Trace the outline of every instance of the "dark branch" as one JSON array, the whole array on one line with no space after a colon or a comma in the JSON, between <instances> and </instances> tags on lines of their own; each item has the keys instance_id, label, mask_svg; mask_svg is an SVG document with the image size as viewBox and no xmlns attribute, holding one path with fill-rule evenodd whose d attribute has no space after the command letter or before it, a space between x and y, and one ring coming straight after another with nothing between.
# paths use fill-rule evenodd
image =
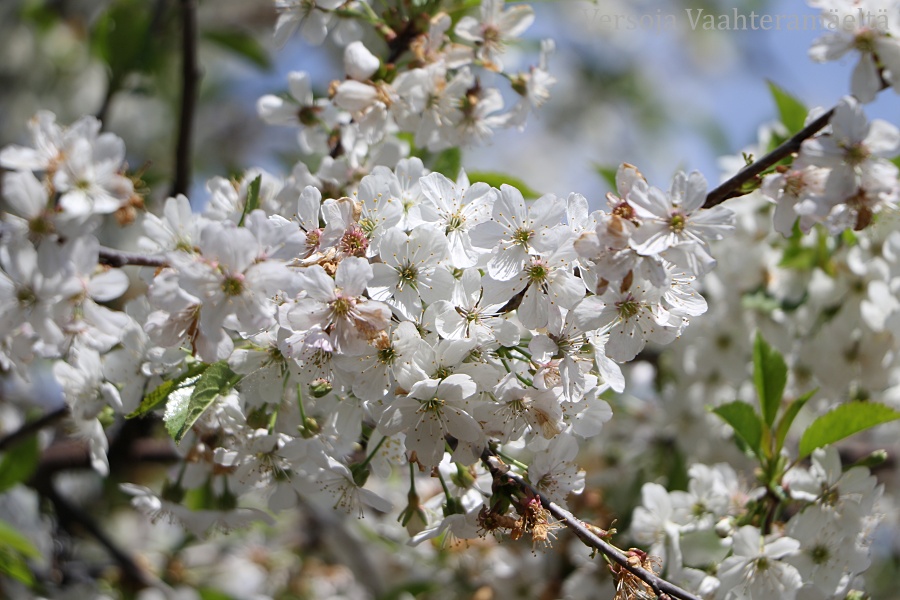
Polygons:
<instances>
[{"instance_id":1,"label":"dark branch","mask_svg":"<svg viewBox=\"0 0 900 600\"><path fill-rule=\"evenodd\" d=\"M200 77L197 60L197 29L196 0L180 0L182 19L182 87L181 106L176 153L175 175L171 195L185 194L189 191L192 163L192 144L193 122L198 92L198 84Z\"/></svg>"},{"instance_id":2,"label":"dark branch","mask_svg":"<svg viewBox=\"0 0 900 600\"><path fill-rule=\"evenodd\" d=\"M75 528L80 528L100 543L107 551L122 571L125 580L137 589L148 587L154 585L151 576L135 562L131 556L119 547L115 543L86 512L66 499L58 492L50 481L46 479L37 486L38 491L53 504L60 524L74 533Z\"/></svg>"},{"instance_id":3,"label":"dark branch","mask_svg":"<svg viewBox=\"0 0 900 600\"><path fill-rule=\"evenodd\" d=\"M515 483L520 489L525 490L540 499L542 506L576 535L587 546L595 549L649 585L658 596L667 594L673 598L677 598L681 600L701 600L700 598L665 580L645 569L632 565L624 553L595 534L570 512L553 502L518 474L503 469L497 464L498 458L492 453L490 449L486 449L482 455L482 460L489 469L494 478L505 478Z\"/></svg>"},{"instance_id":4,"label":"dark branch","mask_svg":"<svg viewBox=\"0 0 900 600\"><path fill-rule=\"evenodd\" d=\"M163 267L168 266L167 260L160 256L152 256L126 252L104 247L101 247L99 253L99 262L102 264L120 268L127 265L158 267Z\"/></svg>"},{"instance_id":5,"label":"dark branch","mask_svg":"<svg viewBox=\"0 0 900 600\"><path fill-rule=\"evenodd\" d=\"M44 428L54 424L66 417L69 413L68 407L62 407L43 416L33 421L24 424L17 430L0 439L0 453L8 449Z\"/></svg>"},{"instance_id":6,"label":"dark branch","mask_svg":"<svg viewBox=\"0 0 900 600\"><path fill-rule=\"evenodd\" d=\"M711 208L731 198L746 195L741 190L746 183L750 182L771 167L792 154L799 151L803 141L810 138L824 128L829 122L834 112L833 108L812 122L772 151L746 167L711 191L710 190L703 208Z\"/></svg>"}]
</instances>

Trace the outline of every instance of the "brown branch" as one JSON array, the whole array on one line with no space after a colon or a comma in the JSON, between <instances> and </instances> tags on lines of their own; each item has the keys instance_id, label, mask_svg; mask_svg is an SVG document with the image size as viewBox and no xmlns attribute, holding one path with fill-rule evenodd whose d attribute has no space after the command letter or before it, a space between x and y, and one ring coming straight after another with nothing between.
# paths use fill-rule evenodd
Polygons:
<instances>
[{"instance_id":1,"label":"brown branch","mask_svg":"<svg viewBox=\"0 0 900 600\"><path fill-rule=\"evenodd\" d=\"M700 598L645 569L632 565L624 553L595 534L589 528L570 512L552 501L519 475L501 466L498 458L488 447L482 454L481 458L495 479L504 478L514 483L521 489L540 499L542 506L550 512L552 516L561 522L579 538L585 545L598 551L646 583L657 596L668 596L682 600L701 600Z\"/></svg>"},{"instance_id":2,"label":"brown branch","mask_svg":"<svg viewBox=\"0 0 900 600\"><path fill-rule=\"evenodd\" d=\"M38 419L24 424L18 429L12 432L0 440L0 452L3 452L44 428L54 424L66 417L69 413L68 407L66 406L46 414Z\"/></svg>"},{"instance_id":3,"label":"brown branch","mask_svg":"<svg viewBox=\"0 0 900 600\"><path fill-rule=\"evenodd\" d=\"M127 252L105 247L101 247L99 253L99 263L106 265L119 268L128 265L162 267L168 266L167 260L160 256L144 255L135 253Z\"/></svg>"},{"instance_id":4,"label":"brown branch","mask_svg":"<svg viewBox=\"0 0 900 600\"><path fill-rule=\"evenodd\" d=\"M181 107L176 152L175 175L171 195L185 194L189 191L191 174L192 160L191 154L192 150L193 123L198 93L198 83L201 75L198 67L197 54L197 27L196 0L180 0L182 19L182 86Z\"/></svg>"},{"instance_id":5,"label":"brown branch","mask_svg":"<svg viewBox=\"0 0 900 600\"><path fill-rule=\"evenodd\" d=\"M834 107L802 129L797 133L760 159L747 166L732 177L709 192L703 208L711 208L731 198L746 195L740 189L765 171L793 153L798 152L803 142L822 130L829 122L834 113Z\"/></svg>"}]
</instances>

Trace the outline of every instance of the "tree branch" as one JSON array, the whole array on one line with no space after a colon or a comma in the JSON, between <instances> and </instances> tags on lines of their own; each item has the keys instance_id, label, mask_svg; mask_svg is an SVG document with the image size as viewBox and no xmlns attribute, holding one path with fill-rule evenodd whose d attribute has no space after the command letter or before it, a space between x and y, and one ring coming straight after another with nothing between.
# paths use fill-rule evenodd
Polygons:
<instances>
[{"instance_id":1,"label":"tree branch","mask_svg":"<svg viewBox=\"0 0 900 600\"><path fill-rule=\"evenodd\" d=\"M182 19L182 87L181 106L176 153L175 175L171 195L186 194L189 190L191 174L192 160L191 156L194 112L198 93L198 84L200 77L197 60L197 31L196 0L180 0Z\"/></svg>"},{"instance_id":2,"label":"tree branch","mask_svg":"<svg viewBox=\"0 0 900 600\"><path fill-rule=\"evenodd\" d=\"M659 597L665 595L682 600L701 600L700 598L644 569L631 564L624 553L595 534L570 512L552 501L519 475L498 465L499 458L488 448L483 453L481 458L495 479L504 478L514 483L521 489L540 499L542 506L569 529L586 545L599 551L621 567L648 584Z\"/></svg>"},{"instance_id":3,"label":"tree branch","mask_svg":"<svg viewBox=\"0 0 900 600\"><path fill-rule=\"evenodd\" d=\"M69 408L66 406L46 414L38 419L24 424L18 429L12 432L0 440L0 452L5 451L16 444L44 428L52 425L66 417L69 413Z\"/></svg>"},{"instance_id":4,"label":"tree branch","mask_svg":"<svg viewBox=\"0 0 900 600\"><path fill-rule=\"evenodd\" d=\"M747 166L732 177L709 192L703 208L711 208L731 198L746 195L741 190L742 186L751 181L765 171L793 153L798 152L803 142L822 130L829 122L834 113L834 107L809 124L797 133L760 159Z\"/></svg>"},{"instance_id":5,"label":"tree branch","mask_svg":"<svg viewBox=\"0 0 900 600\"><path fill-rule=\"evenodd\" d=\"M68 530L73 531L73 525L77 525L94 538L104 547L122 571L124 578L133 586L138 589L149 587L155 584L153 579L145 570L141 568L129 554L120 548L116 544L87 513L77 506L71 503L58 492L48 478L36 484L36 489L53 504L60 524Z\"/></svg>"},{"instance_id":6,"label":"tree branch","mask_svg":"<svg viewBox=\"0 0 900 600\"><path fill-rule=\"evenodd\" d=\"M102 264L120 268L127 265L162 267L169 266L164 257L158 256L144 255L135 253L127 252L105 247L101 247L99 253L99 262Z\"/></svg>"}]
</instances>

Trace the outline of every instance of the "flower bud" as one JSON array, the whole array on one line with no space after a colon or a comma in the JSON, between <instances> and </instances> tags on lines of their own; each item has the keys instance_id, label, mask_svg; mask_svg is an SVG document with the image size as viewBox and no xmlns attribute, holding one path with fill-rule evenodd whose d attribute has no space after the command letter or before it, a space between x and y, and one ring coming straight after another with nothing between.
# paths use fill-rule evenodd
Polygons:
<instances>
[{"instance_id":1,"label":"flower bud","mask_svg":"<svg viewBox=\"0 0 900 600\"><path fill-rule=\"evenodd\" d=\"M347 75L351 78L360 81L368 80L380 67L380 60L368 50L363 43L359 41L355 41L346 47L344 53L344 65Z\"/></svg>"}]
</instances>

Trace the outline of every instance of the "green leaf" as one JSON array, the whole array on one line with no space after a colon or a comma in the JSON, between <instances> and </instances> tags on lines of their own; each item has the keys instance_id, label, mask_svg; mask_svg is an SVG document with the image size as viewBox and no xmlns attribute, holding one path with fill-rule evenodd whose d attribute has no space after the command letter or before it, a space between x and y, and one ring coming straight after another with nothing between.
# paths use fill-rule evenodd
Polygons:
<instances>
[{"instance_id":1,"label":"green leaf","mask_svg":"<svg viewBox=\"0 0 900 600\"><path fill-rule=\"evenodd\" d=\"M762 457L761 447L762 435L762 423L756 412L751 405L739 400L715 408L712 412L721 417L726 423L732 427L736 435L744 441L757 456Z\"/></svg>"},{"instance_id":2,"label":"green leaf","mask_svg":"<svg viewBox=\"0 0 900 600\"><path fill-rule=\"evenodd\" d=\"M761 414L764 422L767 426L771 427L775 420L782 398L787 379L787 366L781 354L767 343L759 332L757 332L753 350L754 382L760 402Z\"/></svg>"},{"instance_id":3,"label":"green leaf","mask_svg":"<svg viewBox=\"0 0 900 600\"><path fill-rule=\"evenodd\" d=\"M594 166L594 170L604 181L609 187L611 191L616 192L617 190L616 176L618 169L615 167L611 167L595 164Z\"/></svg>"},{"instance_id":4,"label":"green leaf","mask_svg":"<svg viewBox=\"0 0 900 600\"><path fill-rule=\"evenodd\" d=\"M445 150L439 153L433 160L431 170L441 173L452 180L456 180L460 172L462 156L460 148L454 147Z\"/></svg>"},{"instance_id":5,"label":"green leaf","mask_svg":"<svg viewBox=\"0 0 900 600\"><path fill-rule=\"evenodd\" d=\"M798 132L803 128L808 112L807 107L795 97L771 81L768 81L768 85L776 104L779 114L779 119L787 128L792 134Z\"/></svg>"},{"instance_id":6,"label":"green leaf","mask_svg":"<svg viewBox=\"0 0 900 600\"><path fill-rule=\"evenodd\" d=\"M0 548L9 549L27 558L39 558L41 554L28 538L7 522L0 519Z\"/></svg>"},{"instance_id":7,"label":"green leaf","mask_svg":"<svg viewBox=\"0 0 900 600\"><path fill-rule=\"evenodd\" d=\"M162 45L161 40L167 39L166 32L154 28L159 26L155 21L151 4L141 0L117 0L96 20L90 39L93 51L108 64L110 71L110 78L116 88L127 75L134 71L149 73L158 70L164 63L170 52L168 47Z\"/></svg>"},{"instance_id":8,"label":"green leaf","mask_svg":"<svg viewBox=\"0 0 900 600\"><path fill-rule=\"evenodd\" d=\"M189 398L173 395L168 401L164 418L167 431L178 444L194 424L219 396L235 385L240 378L228 366L226 361L221 361L210 365L199 378Z\"/></svg>"},{"instance_id":9,"label":"green leaf","mask_svg":"<svg viewBox=\"0 0 900 600\"><path fill-rule=\"evenodd\" d=\"M472 171L467 173L471 183L480 182L484 182L495 188L499 188L504 183L517 188L523 195L527 199L535 199L542 195L531 188L520 179L508 175L492 172Z\"/></svg>"},{"instance_id":10,"label":"green leaf","mask_svg":"<svg viewBox=\"0 0 900 600\"><path fill-rule=\"evenodd\" d=\"M14 446L6 452L0 464L0 493L4 492L17 484L28 480L37 467L40 454L38 440L36 435L31 435Z\"/></svg>"},{"instance_id":11,"label":"green leaf","mask_svg":"<svg viewBox=\"0 0 900 600\"><path fill-rule=\"evenodd\" d=\"M197 591L201 600L234 600L234 597L218 589L207 587L197 589Z\"/></svg>"},{"instance_id":12,"label":"green leaf","mask_svg":"<svg viewBox=\"0 0 900 600\"><path fill-rule=\"evenodd\" d=\"M797 398L790 403L785 410L780 418L775 430L776 440L775 455L778 455L783 447L784 441L789 430L798 413L806 403L818 390L818 387Z\"/></svg>"},{"instance_id":13,"label":"green leaf","mask_svg":"<svg viewBox=\"0 0 900 600\"><path fill-rule=\"evenodd\" d=\"M259 208L259 198L261 183L261 175L259 175L248 185L247 198L238 226L243 226L246 216L253 211Z\"/></svg>"},{"instance_id":14,"label":"green leaf","mask_svg":"<svg viewBox=\"0 0 900 600\"><path fill-rule=\"evenodd\" d=\"M884 423L900 419L900 412L882 404L866 402L854 402L841 405L816 419L805 431L800 441L799 448L799 458L806 457L817 449L844 439L854 434Z\"/></svg>"},{"instance_id":15,"label":"green leaf","mask_svg":"<svg viewBox=\"0 0 900 600\"><path fill-rule=\"evenodd\" d=\"M143 398L138 408L126 415L125 419L130 419L144 416L163 404L173 392L181 387L186 382L197 377L205 371L209 365L202 363L195 363L189 367L187 371L172 379L163 382Z\"/></svg>"},{"instance_id":16,"label":"green leaf","mask_svg":"<svg viewBox=\"0 0 900 600\"><path fill-rule=\"evenodd\" d=\"M216 30L214 31L205 31L202 36L206 40L248 61L261 69L269 70L272 66L271 58L266 50L253 36L246 32L237 30Z\"/></svg>"}]
</instances>

